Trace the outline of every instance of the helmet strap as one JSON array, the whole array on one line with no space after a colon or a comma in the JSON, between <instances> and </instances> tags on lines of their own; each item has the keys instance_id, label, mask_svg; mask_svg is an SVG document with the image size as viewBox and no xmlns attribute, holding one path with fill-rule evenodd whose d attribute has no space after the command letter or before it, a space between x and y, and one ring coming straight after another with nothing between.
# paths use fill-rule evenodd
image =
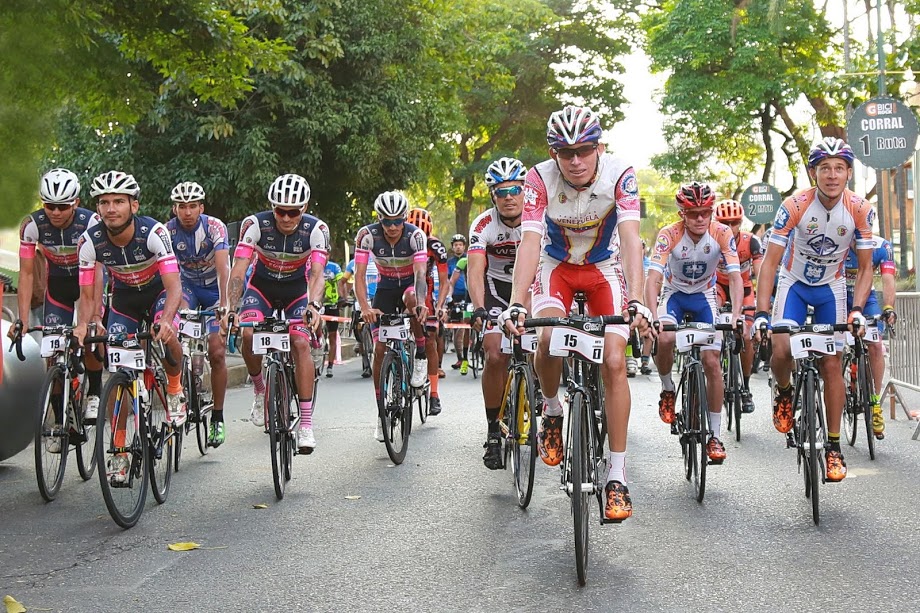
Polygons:
<instances>
[{"instance_id":1,"label":"helmet strap","mask_svg":"<svg viewBox=\"0 0 920 613\"><path fill-rule=\"evenodd\" d=\"M132 214L129 218L127 222L116 228L110 228L106 225L106 230L107 234L111 237L116 237L123 233L134 221L134 215Z\"/></svg>"}]
</instances>

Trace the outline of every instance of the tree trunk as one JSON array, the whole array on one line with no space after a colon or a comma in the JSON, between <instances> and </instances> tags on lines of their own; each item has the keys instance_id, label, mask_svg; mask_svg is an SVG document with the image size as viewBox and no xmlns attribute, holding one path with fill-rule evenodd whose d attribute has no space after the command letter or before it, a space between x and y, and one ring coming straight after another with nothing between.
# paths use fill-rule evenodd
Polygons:
<instances>
[{"instance_id":1,"label":"tree trunk","mask_svg":"<svg viewBox=\"0 0 920 613\"><path fill-rule=\"evenodd\" d=\"M470 225L470 212L472 208L473 200L473 192L475 185L474 177L468 176L462 183L462 196L455 199L455 218L456 232L468 237Z\"/></svg>"}]
</instances>

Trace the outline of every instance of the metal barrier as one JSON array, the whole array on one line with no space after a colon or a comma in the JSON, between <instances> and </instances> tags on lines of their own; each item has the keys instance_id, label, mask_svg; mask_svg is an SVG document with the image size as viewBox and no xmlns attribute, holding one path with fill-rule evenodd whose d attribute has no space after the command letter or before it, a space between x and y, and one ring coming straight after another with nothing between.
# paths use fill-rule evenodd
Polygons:
<instances>
[{"instance_id":1,"label":"metal barrier","mask_svg":"<svg viewBox=\"0 0 920 613\"><path fill-rule=\"evenodd\" d=\"M920 293L899 292L897 295L896 308L898 316L895 333L889 336L890 357L889 362L890 378L884 389L880 402L888 398L890 405L890 418L896 419L896 403L900 403L908 419L913 418L898 388L920 392ZM912 440L917 440L920 435L920 423L912 435Z\"/></svg>"}]
</instances>

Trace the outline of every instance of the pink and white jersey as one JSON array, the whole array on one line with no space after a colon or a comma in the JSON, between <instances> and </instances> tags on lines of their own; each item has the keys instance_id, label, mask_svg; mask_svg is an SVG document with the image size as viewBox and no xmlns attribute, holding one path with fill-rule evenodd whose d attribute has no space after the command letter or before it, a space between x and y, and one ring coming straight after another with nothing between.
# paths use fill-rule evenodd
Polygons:
<instances>
[{"instance_id":1,"label":"pink and white jersey","mask_svg":"<svg viewBox=\"0 0 920 613\"><path fill-rule=\"evenodd\" d=\"M392 244L387 240L383 227L379 221L361 228L356 235L355 263L367 263L372 255L376 263L379 276L377 289L409 288L414 284L414 263L426 263L428 259L428 245L427 238L423 231L408 222L403 223L403 231L396 243Z\"/></svg>"},{"instance_id":2,"label":"pink and white jersey","mask_svg":"<svg viewBox=\"0 0 920 613\"><path fill-rule=\"evenodd\" d=\"M637 179L633 168L621 160L605 153L599 156L597 175L593 183L586 188L576 189L564 180L554 160L544 161L531 168L525 177L522 232L536 232L542 236L544 253L557 261L575 264L593 264L617 258L618 249L615 240L618 224L622 221L641 219Z\"/></svg>"},{"instance_id":3,"label":"pink and white jersey","mask_svg":"<svg viewBox=\"0 0 920 613\"><path fill-rule=\"evenodd\" d=\"M77 207L70 223L66 228L55 228L43 208L27 216L20 227L20 259L34 259L36 249L40 248L46 259L49 276L77 277L79 260L78 249L79 238L85 231L100 223L99 215L87 209Z\"/></svg>"},{"instance_id":4,"label":"pink and white jersey","mask_svg":"<svg viewBox=\"0 0 920 613\"><path fill-rule=\"evenodd\" d=\"M713 221L707 231L698 242L694 242L685 230L684 223L680 221L660 229L648 269L658 271L664 275L665 287L689 294L702 292L714 285L718 266L722 264L726 273L740 272L740 266L734 238L731 229L726 225Z\"/></svg>"},{"instance_id":5,"label":"pink and white jersey","mask_svg":"<svg viewBox=\"0 0 920 613\"><path fill-rule=\"evenodd\" d=\"M251 260L255 253L257 257L253 275L270 282L306 280L312 263L318 262L325 267L330 246L329 228L326 223L314 216L304 213L301 217L300 222L291 234L284 234L277 227L272 210L260 212L245 218L241 224L240 237L233 257Z\"/></svg>"},{"instance_id":6,"label":"pink and white jersey","mask_svg":"<svg viewBox=\"0 0 920 613\"><path fill-rule=\"evenodd\" d=\"M511 284L517 248L521 238L521 226L511 228L505 224L494 207L477 216L471 225L469 235L469 244L468 253L485 253L487 264L486 277Z\"/></svg>"},{"instance_id":7,"label":"pink and white jersey","mask_svg":"<svg viewBox=\"0 0 920 613\"><path fill-rule=\"evenodd\" d=\"M786 199L777 213L770 241L786 249L780 274L812 286L825 285L844 276L844 267L848 251L854 242L857 250L873 249L872 224L875 213L871 203L845 189L840 200L829 210L816 198L817 187L812 187L801 191Z\"/></svg>"},{"instance_id":8,"label":"pink and white jersey","mask_svg":"<svg viewBox=\"0 0 920 613\"><path fill-rule=\"evenodd\" d=\"M98 224L85 231L81 236L78 243L79 261L79 286L94 284L96 261L101 263L110 271L115 289L142 289L152 283L161 283L160 278L165 273L179 273L178 263L173 251L169 233L165 226L152 218L144 216L134 216L134 235L125 246L114 245L103 224Z\"/></svg>"}]
</instances>

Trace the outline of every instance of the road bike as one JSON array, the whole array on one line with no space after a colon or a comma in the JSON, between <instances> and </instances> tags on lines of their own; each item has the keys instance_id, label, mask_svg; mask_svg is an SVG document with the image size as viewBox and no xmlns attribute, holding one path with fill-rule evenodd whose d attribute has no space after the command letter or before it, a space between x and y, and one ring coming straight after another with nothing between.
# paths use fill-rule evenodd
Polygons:
<instances>
[{"instance_id":1,"label":"road bike","mask_svg":"<svg viewBox=\"0 0 920 613\"><path fill-rule=\"evenodd\" d=\"M381 314L378 319L378 340L387 346L382 359L380 372L378 406L378 415L387 452L394 464L401 464L405 458L412 426L413 398L419 388L413 388L410 382L414 360L415 346L409 325L410 314Z\"/></svg>"},{"instance_id":2,"label":"road bike","mask_svg":"<svg viewBox=\"0 0 920 613\"><path fill-rule=\"evenodd\" d=\"M721 357L724 395L723 400L723 412L727 417L726 425L728 432L733 431L737 442L741 440L741 420L744 395L749 392L744 382L741 360L741 354L743 347L742 331L731 329L723 330ZM719 324L731 324L731 312L719 314Z\"/></svg>"},{"instance_id":3,"label":"road bike","mask_svg":"<svg viewBox=\"0 0 920 613\"><path fill-rule=\"evenodd\" d=\"M535 379L529 355L536 351L537 337L534 332L526 332L520 336L507 337L503 335L501 349L502 353L511 354L506 384L499 416L499 426L502 439L504 468L511 466L513 483L519 506L523 509L529 505L532 496L537 453L536 442L536 398Z\"/></svg>"},{"instance_id":4,"label":"road bike","mask_svg":"<svg viewBox=\"0 0 920 613\"><path fill-rule=\"evenodd\" d=\"M863 417L867 438L867 443L870 460L875 460L875 438L873 426L873 407L872 396L875 392L874 381L869 359L867 342L881 342L881 336L877 323L881 316L872 317L868 317L864 336L854 335L848 332L846 336L847 342L843 357L843 374L846 386L846 399L842 421L844 437L850 446L854 446L858 437L860 416Z\"/></svg>"},{"instance_id":5,"label":"road bike","mask_svg":"<svg viewBox=\"0 0 920 613\"><path fill-rule=\"evenodd\" d=\"M205 359L207 358L208 318L222 315L220 311L183 309L178 312L180 318L179 333L183 356L181 373L183 388L187 404L187 419L184 425L178 427L179 439L175 447L174 471L179 470L184 437L194 428L199 451L202 456L207 454L210 446L208 442L210 418L213 407L213 395L211 391L205 391L202 380Z\"/></svg>"}]
</instances>

